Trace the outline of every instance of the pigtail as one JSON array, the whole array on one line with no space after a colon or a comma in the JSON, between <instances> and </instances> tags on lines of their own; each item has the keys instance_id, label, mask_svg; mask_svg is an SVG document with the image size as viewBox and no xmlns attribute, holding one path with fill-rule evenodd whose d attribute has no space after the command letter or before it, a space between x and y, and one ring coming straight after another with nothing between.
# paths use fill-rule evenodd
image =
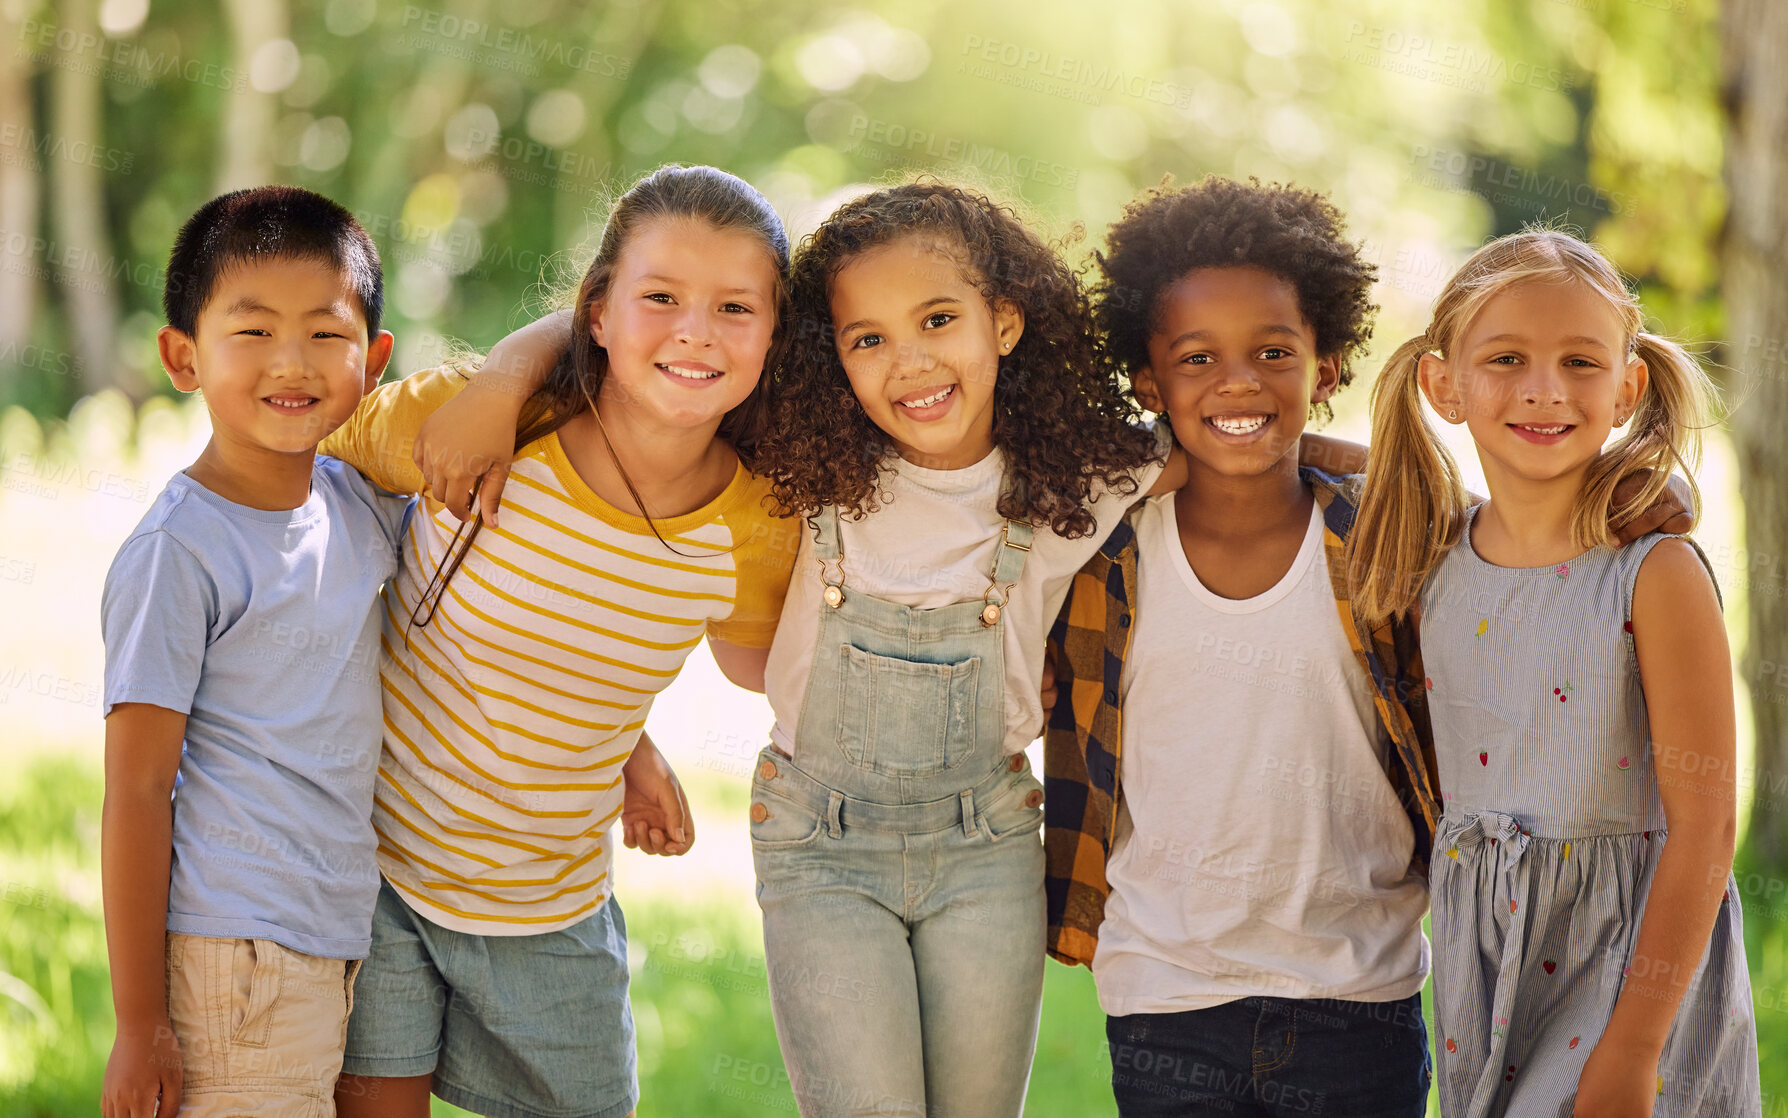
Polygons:
<instances>
[{"instance_id":1,"label":"pigtail","mask_svg":"<svg viewBox=\"0 0 1788 1118\"><path fill-rule=\"evenodd\" d=\"M1355 610L1370 622L1409 612L1427 575L1461 536L1467 505L1458 465L1424 415L1419 378L1420 358L1432 348L1427 334L1404 342L1390 358L1374 384L1371 399L1372 427L1365 484L1346 552Z\"/></svg>"},{"instance_id":2,"label":"pigtail","mask_svg":"<svg viewBox=\"0 0 1788 1118\"><path fill-rule=\"evenodd\" d=\"M1657 501L1674 469L1681 469L1688 479L1695 513L1699 515L1700 493L1693 474L1700 457L1701 431L1711 424L1716 395L1712 382L1697 360L1674 340L1642 331L1634 336L1633 351L1648 367L1648 384L1631 419L1628 433L1602 453L1591 465L1583 494L1574 508L1573 529L1578 542L1586 547L1614 544L1609 522L1626 523ZM1614 507L1614 488L1621 479L1637 471L1651 471L1645 486L1625 504Z\"/></svg>"}]
</instances>

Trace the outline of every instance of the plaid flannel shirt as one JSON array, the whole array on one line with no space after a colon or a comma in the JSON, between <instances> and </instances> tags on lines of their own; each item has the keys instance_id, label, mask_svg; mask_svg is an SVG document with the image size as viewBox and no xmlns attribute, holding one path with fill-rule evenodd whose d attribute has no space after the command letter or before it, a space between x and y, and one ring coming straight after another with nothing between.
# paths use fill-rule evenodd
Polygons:
<instances>
[{"instance_id":1,"label":"plaid flannel shirt","mask_svg":"<svg viewBox=\"0 0 1788 1118\"><path fill-rule=\"evenodd\" d=\"M1063 963L1091 965L1109 891L1106 874L1121 795L1121 678L1131 636L1136 595L1136 535L1128 517L1077 575L1049 637L1058 697L1045 730L1045 838L1049 954ZM1324 520L1324 545L1339 618L1355 655L1374 685L1374 703L1391 740L1389 775L1415 830L1415 864L1425 872L1438 813L1436 768L1417 633L1418 617L1368 628L1353 613L1342 552L1355 516L1360 477L1338 478L1304 467L1299 474L1312 486Z\"/></svg>"}]
</instances>

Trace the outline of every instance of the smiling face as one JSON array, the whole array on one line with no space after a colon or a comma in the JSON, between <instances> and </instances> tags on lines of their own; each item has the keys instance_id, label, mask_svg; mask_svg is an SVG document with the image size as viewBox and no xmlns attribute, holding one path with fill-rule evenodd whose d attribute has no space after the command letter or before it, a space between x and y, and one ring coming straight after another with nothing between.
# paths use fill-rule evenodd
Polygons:
<instances>
[{"instance_id":1,"label":"smiling face","mask_svg":"<svg viewBox=\"0 0 1788 1118\"><path fill-rule=\"evenodd\" d=\"M365 394L375 386L390 354L391 334L384 332L369 340L364 316L348 273L322 260L275 258L264 261L242 261L224 270L197 318L193 337L168 325L158 335L165 367L180 391L201 390L213 424L214 438L236 448L284 454L307 453L348 418Z\"/></svg>"},{"instance_id":2,"label":"smiling face","mask_svg":"<svg viewBox=\"0 0 1788 1118\"><path fill-rule=\"evenodd\" d=\"M1289 454L1294 460L1311 404L1329 398L1339 381L1339 357L1318 355L1314 330L1304 319L1293 284L1265 269L1250 266L1196 269L1162 292L1148 346L1149 364L1135 375L1137 394L1147 408L1168 413L1178 443L1198 465L1229 477L1254 476L1269 471Z\"/></svg>"},{"instance_id":3,"label":"smiling face","mask_svg":"<svg viewBox=\"0 0 1788 1118\"><path fill-rule=\"evenodd\" d=\"M1419 369L1424 392L1443 418L1468 425L1487 473L1541 481L1579 474L1598 455L1612 430L1630 417L1643 393L1648 375L1643 361L1629 356L1626 330L1614 307L1584 283L1519 283L1489 298L1459 337L1446 358L1425 354Z\"/></svg>"},{"instance_id":4,"label":"smiling face","mask_svg":"<svg viewBox=\"0 0 1788 1118\"><path fill-rule=\"evenodd\" d=\"M605 297L591 309L591 336L607 353L608 370L603 389L605 413L609 402L650 423L681 428L718 423L757 387L775 331L777 264L761 238L745 231L717 228L701 219L669 218L644 223L631 231L615 262Z\"/></svg>"},{"instance_id":5,"label":"smiling face","mask_svg":"<svg viewBox=\"0 0 1788 1118\"><path fill-rule=\"evenodd\" d=\"M1000 357L1012 351L1023 331L1023 313L1009 301L991 307L953 254L926 237L908 236L859 254L841 268L831 283L830 300L837 351L859 404L909 462L935 469L960 469L983 459L993 448L994 391Z\"/></svg>"}]
</instances>

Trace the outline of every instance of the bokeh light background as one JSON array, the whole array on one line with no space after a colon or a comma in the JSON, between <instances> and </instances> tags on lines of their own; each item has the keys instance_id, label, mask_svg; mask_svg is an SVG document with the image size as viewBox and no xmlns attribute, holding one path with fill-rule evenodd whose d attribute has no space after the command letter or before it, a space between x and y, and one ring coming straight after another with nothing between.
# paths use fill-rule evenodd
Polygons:
<instances>
[{"instance_id":1,"label":"bokeh light background","mask_svg":"<svg viewBox=\"0 0 1788 1118\"><path fill-rule=\"evenodd\" d=\"M1364 442L1367 387L1383 355L1421 326L1444 279L1484 238L1542 220L1592 235L1638 283L1656 325L1724 361L1714 242L1725 210L1715 0L1345 0L1134 1L1115 7L978 0L974 3L496 2L0 0L0 758L0 1114L91 1114L111 1033L96 871L102 673L98 595L111 555L170 475L193 459L209 434L203 407L172 392L154 357L162 269L177 224L216 191L280 180L327 192L358 214L383 253L399 373L431 366L456 340L485 349L587 265L609 199L661 161L715 163L760 186L798 237L852 190L923 170L1008 197L1082 263L1127 199L1164 176L1251 175L1328 190L1380 269L1378 338L1328 430ZM630 914L645 1115L793 1113L769 1024L744 813L749 764L771 721L762 699L729 687L701 649L655 707L649 729L691 787L701 836L691 856L670 862L622 854L617 889ZM1102 1027L1087 975L1053 965L1030 1115L1112 1114ZM1716 430L1701 479L1708 504L1700 536L1722 573L1735 650L1743 646L1744 561L1732 452ZM1769 1057L1788 1054L1777 895L1747 891L1770 1113L1787 1113ZM1454 446L1481 487L1469 444Z\"/></svg>"}]
</instances>

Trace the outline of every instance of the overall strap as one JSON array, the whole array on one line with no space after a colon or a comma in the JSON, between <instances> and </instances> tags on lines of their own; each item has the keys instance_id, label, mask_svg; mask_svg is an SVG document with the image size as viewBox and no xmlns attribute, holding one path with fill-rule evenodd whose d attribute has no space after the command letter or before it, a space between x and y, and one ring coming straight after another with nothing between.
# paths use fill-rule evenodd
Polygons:
<instances>
[{"instance_id":1,"label":"overall strap","mask_svg":"<svg viewBox=\"0 0 1788 1118\"><path fill-rule=\"evenodd\" d=\"M990 576L989 585L984 593L981 623L990 627L997 623L1010 597L1010 592L1021 576L1031 547L1033 530L1029 524L1008 520L1002 528L999 546Z\"/></svg>"},{"instance_id":2,"label":"overall strap","mask_svg":"<svg viewBox=\"0 0 1788 1118\"><path fill-rule=\"evenodd\" d=\"M843 605L845 576L843 565L837 506L827 505L808 520L815 534L815 557L819 567L823 586L822 599L827 607L834 610Z\"/></svg>"},{"instance_id":3,"label":"overall strap","mask_svg":"<svg viewBox=\"0 0 1788 1118\"><path fill-rule=\"evenodd\" d=\"M837 506L827 504L807 520L814 533L816 558L827 563L840 559L839 520Z\"/></svg>"},{"instance_id":4,"label":"overall strap","mask_svg":"<svg viewBox=\"0 0 1788 1118\"><path fill-rule=\"evenodd\" d=\"M991 576L995 583L1004 586L1016 583L1020 578L1030 552L1035 529L1029 524L1009 519L1002 529L1001 538Z\"/></svg>"}]
</instances>

